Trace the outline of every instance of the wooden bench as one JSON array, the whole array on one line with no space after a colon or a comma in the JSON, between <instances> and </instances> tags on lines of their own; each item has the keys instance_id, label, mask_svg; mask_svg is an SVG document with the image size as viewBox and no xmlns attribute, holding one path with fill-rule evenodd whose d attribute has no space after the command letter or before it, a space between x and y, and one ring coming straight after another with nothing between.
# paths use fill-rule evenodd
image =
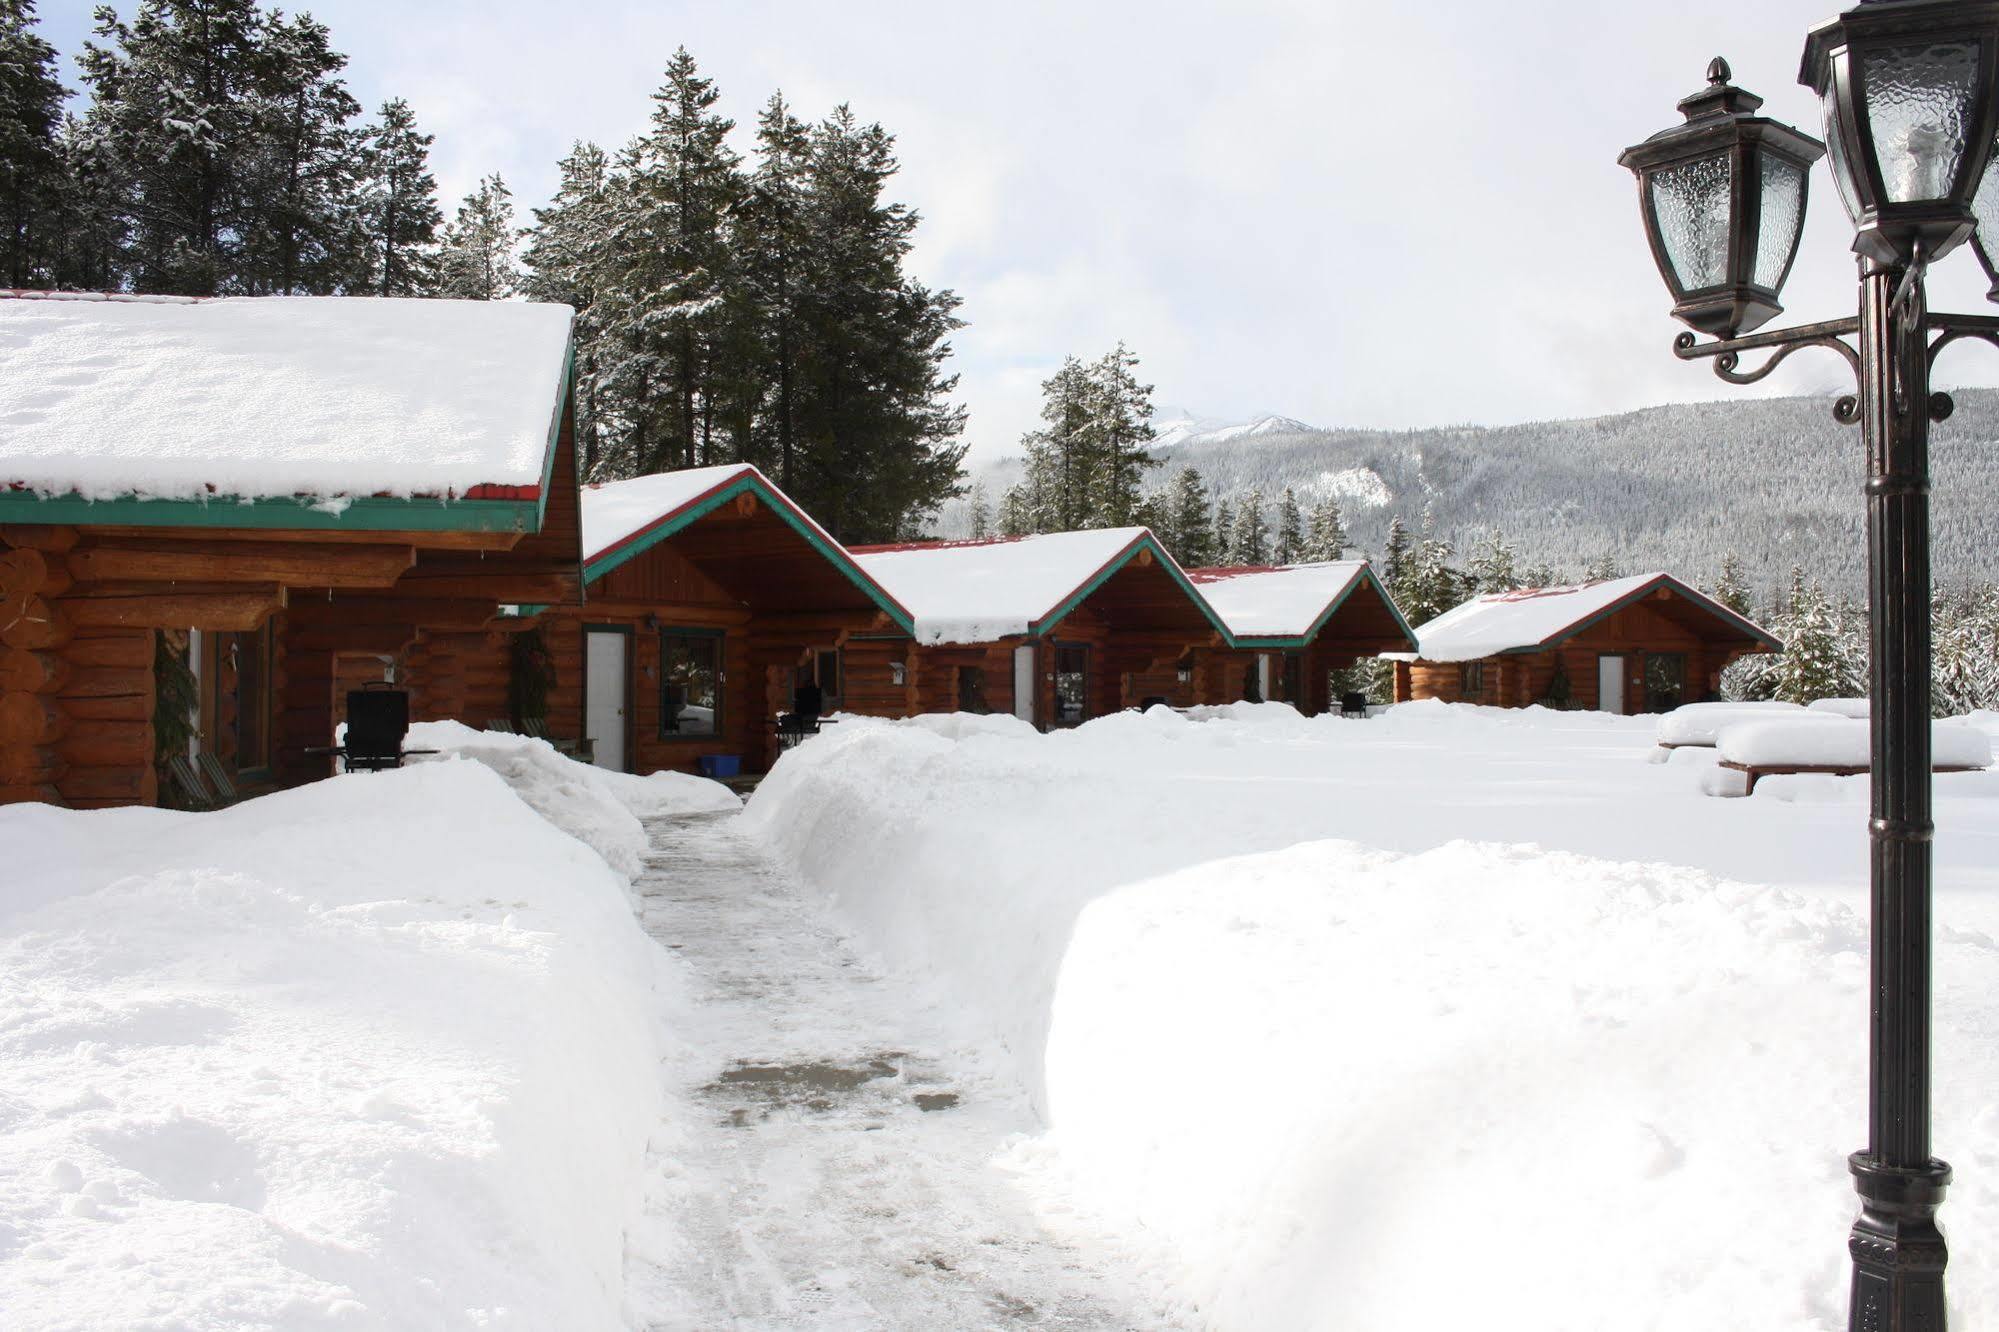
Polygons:
<instances>
[{"instance_id":1,"label":"wooden bench","mask_svg":"<svg viewBox=\"0 0 1999 1332\"><path fill-rule=\"evenodd\" d=\"M1872 765L1744 764L1722 759L1718 764L1720 768L1744 773L1748 776L1744 796L1753 794L1757 781L1763 776L1776 775L1821 774L1836 776L1857 776L1869 773ZM1984 771L1982 767L1967 765L1937 765L1931 770L1935 773L1958 773Z\"/></svg>"}]
</instances>

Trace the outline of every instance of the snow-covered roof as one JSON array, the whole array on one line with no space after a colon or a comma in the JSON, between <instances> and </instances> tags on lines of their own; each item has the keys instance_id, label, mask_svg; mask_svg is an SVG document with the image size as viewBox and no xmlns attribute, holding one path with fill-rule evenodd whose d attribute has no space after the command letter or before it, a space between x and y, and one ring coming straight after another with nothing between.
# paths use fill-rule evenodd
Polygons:
<instances>
[{"instance_id":1,"label":"snow-covered roof","mask_svg":"<svg viewBox=\"0 0 1999 1332\"><path fill-rule=\"evenodd\" d=\"M1419 659L1442 662L1471 661L1505 652L1549 646L1657 588L1665 586L1754 639L1776 648L1776 641L1758 626L1667 574L1656 572L1584 584L1494 593L1472 599L1416 628Z\"/></svg>"},{"instance_id":2,"label":"snow-covered roof","mask_svg":"<svg viewBox=\"0 0 1999 1332\"><path fill-rule=\"evenodd\" d=\"M1142 547L1157 547L1148 528L1126 527L983 540L932 542L853 548L857 562L913 613L917 640L932 643L977 643L1036 632L1074 596Z\"/></svg>"},{"instance_id":3,"label":"snow-covered roof","mask_svg":"<svg viewBox=\"0 0 1999 1332\"><path fill-rule=\"evenodd\" d=\"M649 475L585 487L580 498L585 581L593 581L740 494L755 493L785 522L888 611L905 629L911 626L911 614L854 556L752 464L728 464Z\"/></svg>"},{"instance_id":4,"label":"snow-covered roof","mask_svg":"<svg viewBox=\"0 0 1999 1332\"><path fill-rule=\"evenodd\" d=\"M0 489L95 500L313 497L533 497L542 486L564 390L572 311L554 304L342 297L277 297L186 300L32 298L24 293L0 300Z\"/></svg>"},{"instance_id":5,"label":"snow-covered roof","mask_svg":"<svg viewBox=\"0 0 1999 1332\"><path fill-rule=\"evenodd\" d=\"M1232 638L1306 638L1316 632L1325 617L1369 577L1369 565L1365 560L1320 562L1286 566L1200 568L1188 571L1190 578L1224 622Z\"/></svg>"}]
</instances>

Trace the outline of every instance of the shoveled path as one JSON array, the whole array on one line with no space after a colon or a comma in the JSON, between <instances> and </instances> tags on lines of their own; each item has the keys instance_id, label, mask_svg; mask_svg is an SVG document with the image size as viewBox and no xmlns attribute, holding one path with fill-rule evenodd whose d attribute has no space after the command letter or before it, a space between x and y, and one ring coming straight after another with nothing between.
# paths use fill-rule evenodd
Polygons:
<instances>
[{"instance_id":1,"label":"shoveled path","mask_svg":"<svg viewBox=\"0 0 1999 1332\"><path fill-rule=\"evenodd\" d=\"M937 1035L915 990L870 968L847 945L821 901L777 867L731 813L650 822L653 852L641 889L645 929L686 963L695 984L695 1070L683 1092L695 1107L695 1125L661 1154L651 1187L654 1240L636 1242L626 1264L630 1305L642 1326L659 1329L917 1329L934 1332L989 1328L1151 1329L1167 1326L1124 1278L1043 1232L1014 1181L994 1161L1010 1135L1034 1130L1033 1119L1018 1089L982 1070L977 1052L954 1049Z\"/></svg>"}]
</instances>

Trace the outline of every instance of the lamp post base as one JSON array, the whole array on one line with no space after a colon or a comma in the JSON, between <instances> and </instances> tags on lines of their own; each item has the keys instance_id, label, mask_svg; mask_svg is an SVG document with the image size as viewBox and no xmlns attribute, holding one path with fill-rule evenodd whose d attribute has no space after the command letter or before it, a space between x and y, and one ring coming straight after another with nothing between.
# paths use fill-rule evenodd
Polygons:
<instances>
[{"instance_id":1,"label":"lamp post base","mask_svg":"<svg viewBox=\"0 0 1999 1332\"><path fill-rule=\"evenodd\" d=\"M1934 1218L1952 1174L1949 1165L1933 1159L1921 1168L1887 1167L1867 1153L1856 1153L1848 1160L1863 1207L1850 1235L1849 1248L1853 1263L1848 1332L1946 1332L1944 1285L1948 1249Z\"/></svg>"}]
</instances>

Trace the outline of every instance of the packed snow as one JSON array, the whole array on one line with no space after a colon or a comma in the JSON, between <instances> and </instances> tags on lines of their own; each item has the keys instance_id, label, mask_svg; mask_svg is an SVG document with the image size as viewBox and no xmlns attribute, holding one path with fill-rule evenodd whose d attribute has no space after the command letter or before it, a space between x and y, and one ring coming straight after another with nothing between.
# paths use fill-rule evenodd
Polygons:
<instances>
[{"instance_id":1,"label":"packed snow","mask_svg":"<svg viewBox=\"0 0 1999 1332\"><path fill-rule=\"evenodd\" d=\"M1667 574L1656 572L1578 585L1502 592L1476 597L1415 628L1420 659L1442 662L1477 660L1507 651L1539 647L1659 585L1665 585L1722 618L1742 624L1746 630L1767 639L1762 630Z\"/></svg>"},{"instance_id":2,"label":"packed snow","mask_svg":"<svg viewBox=\"0 0 1999 1332\"><path fill-rule=\"evenodd\" d=\"M1311 633L1322 616L1367 576L1369 566L1365 560L1324 562L1267 568L1219 568L1192 570L1188 575L1230 631L1237 638L1302 637Z\"/></svg>"},{"instance_id":3,"label":"packed snow","mask_svg":"<svg viewBox=\"0 0 1999 1332\"><path fill-rule=\"evenodd\" d=\"M1025 633L1150 535L1145 528L1113 528L987 540L927 543L885 547L856 547L853 552L859 565L913 615L917 640L928 643L982 643Z\"/></svg>"},{"instance_id":4,"label":"packed snow","mask_svg":"<svg viewBox=\"0 0 1999 1332\"><path fill-rule=\"evenodd\" d=\"M1655 732L1657 743L1663 746L1713 746L1721 730L1731 725L1777 717L1803 720L1818 719L1819 714L1810 713L1801 705L1780 701L1765 701L1689 703L1658 717Z\"/></svg>"},{"instance_id":5,"label":"packed snow","mask_svg":"<svg viewBox=\"0 0 1999 1332\"><path fill-rule=\"evenodd\" d=\"M483 764L450 761L328 780L205 815L138 809L80 813L29 804L0 809L11 872L0 916L0 1302L8 1328L270 1327L495 1328L613 1327L622 1323L624 1232L641 1214L646 1143L672 1118L658 1072L681 1003L670 968L634 924L624 879L584 844L537 816Z\"/></svg>"},{"instance_id":6,"label":"packed snow","mask_svg":"<svg viewBox=\"0 0 1999 1332\"><path fill-rule=\"evenodd\" d=\"M790 753L753 796L744 819L841 913L882 964L923 979L962 1041L998 1047L1046 1124L1004 1156L1058 1232L1116 1245L1193 1322L1220 1328L1843 1328L1853 1195L1843 1159L1864 1137L1866 783L1802 789L1772 777L1752 799L1717 803L1700 794L1710 750L1651 765L1655 719L1421 703L1365 721L1300 717L1282 704L1120 714L1045 737L1007 717L846 723ZM1937 1147L1963 1169L1949 1202L1952 1317L1963 1327L1999 1319L1999 1032L1989 1001L1999 977L1999 773L1938 776ZM1557 1294L1511 1279L1525 1250L1564 1254Z\"/></svg>"},{"instance_id":7,"label":"packed snow","mask_svg":"<svg viewBox=\"0 0 1999 1332\"><path fill-rule=\"evenodd\" d=\"M481 485L539 486L562 393L572 313L567 306L541 303L323 297L257 297L184 302L0 300L0 485L91 498L455 496Z\"/></svg>"},{"instance_id":8,"label":"packed snow","mask_svg":"<svg viewBox=\"0 0 1999 1332\"><path fill-rule=\"evenodd\" d=\"M1721 729L1716 740L1716 748L1723 761L1753 767L1780 766L1813 766L1867 768L1870 763L1871 729L1867 721L1822 714L1796 719L1738 721ZM1932 757L1935 767L1984 768L1992 764L1992 745L1983 730L1949 720L1931 724Z\"/></svg>"}]
</instances>

